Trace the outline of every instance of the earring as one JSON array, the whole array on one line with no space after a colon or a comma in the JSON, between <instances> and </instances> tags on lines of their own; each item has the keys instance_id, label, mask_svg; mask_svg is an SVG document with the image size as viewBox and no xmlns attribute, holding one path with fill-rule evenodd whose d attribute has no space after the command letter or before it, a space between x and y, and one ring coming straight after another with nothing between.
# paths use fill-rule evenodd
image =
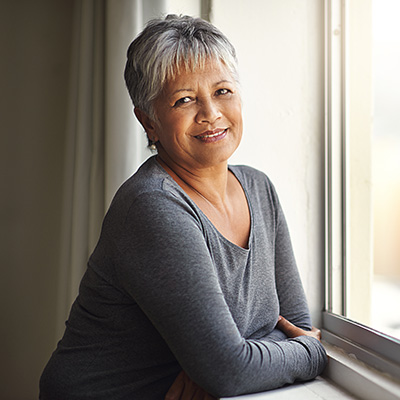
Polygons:
<instances>
[{"instance_id":1,"label":"earring","mask_svg":"<svg viewBox=\"0 0 400 400\"><path fill-rule=\"evenodd\" d=\"M151 151L155 151L157 150L156 143L156 142L151 139L149 139L149 146L148 146Z\"/></svg>"}]
</instances>

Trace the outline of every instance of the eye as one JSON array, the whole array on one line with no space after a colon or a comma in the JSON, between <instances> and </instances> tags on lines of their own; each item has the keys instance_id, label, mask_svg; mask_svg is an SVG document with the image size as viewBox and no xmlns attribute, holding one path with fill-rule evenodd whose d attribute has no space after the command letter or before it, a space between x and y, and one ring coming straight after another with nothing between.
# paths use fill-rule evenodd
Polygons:
<instances>
[{"instance_id":1,"label":"eye","mask_svg":"<svg viewBox=\"0 0 400 400\"><path fill-rule=\"evenodd\" d=\"M232 93L229 89L224 88L220 88L222 89L218 89L216 92L217 97L218 96L225 95Z\"/></svg>"},{"instance_id":2,"label":"eye","mask_svg":"<svg viewBox=\"0 0 400 400\"><path fill-rule=\"evenodd\" d=\"M190 97L186 96L184 97L183 97L179 99L174 103L174 107L178 107L178 106L186 104L192 101L192 98Z\"/></svg>"}]
</instances>

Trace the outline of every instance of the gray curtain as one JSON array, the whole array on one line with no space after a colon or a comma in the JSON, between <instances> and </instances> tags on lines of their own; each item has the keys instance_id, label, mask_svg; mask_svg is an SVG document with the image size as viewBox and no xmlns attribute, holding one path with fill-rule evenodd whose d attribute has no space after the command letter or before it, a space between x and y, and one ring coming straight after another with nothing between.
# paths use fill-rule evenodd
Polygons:
<instances>
[{"instance_id":1,"label":"gray curtain","mask_svg":"<svg viewBox=\"0 0 400 400\"><path fill-rule=\"evenodd\" d=\"M57 338L63 332L64 326L70 307L78 292L79 283L86 267L87 260L97 241L105 211L118 186L131 175L149 154L146 148L145 136L134 117L130 100L124 85L123 74L126 50L133 37L143 28L143 13L142 0L75 0L72 52L70 71L70 87L67 132L67 141L65 145L65 164L60 271L58 286L58 307Z\"/></svg>"}]
</instances>

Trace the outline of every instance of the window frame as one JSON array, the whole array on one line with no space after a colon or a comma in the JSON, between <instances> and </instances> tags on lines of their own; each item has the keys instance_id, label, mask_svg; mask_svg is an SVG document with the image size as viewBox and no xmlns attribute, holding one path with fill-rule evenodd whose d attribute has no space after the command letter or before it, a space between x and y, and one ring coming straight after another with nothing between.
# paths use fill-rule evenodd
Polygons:
<instances>
[{"instance_id":1,"label":"window frame","mask_svg":"<svg viewBox=\"0 0 400 400\"><path fill-rule=\"evenodd\" d=\"M360 361L390 376L400 383L400 341L366 326L346 318L346 290L347 286L346 267L348 244L346 234L346 210L348 206L348 198L346 194L347 155L346 142L347 138L346 123L346 37L347 30L346 9L348 1L344 0L325 0L325 307L322 317L322 339L332 345L344 350L348 354L352 354Z\"/></svg>"}]
</instances>

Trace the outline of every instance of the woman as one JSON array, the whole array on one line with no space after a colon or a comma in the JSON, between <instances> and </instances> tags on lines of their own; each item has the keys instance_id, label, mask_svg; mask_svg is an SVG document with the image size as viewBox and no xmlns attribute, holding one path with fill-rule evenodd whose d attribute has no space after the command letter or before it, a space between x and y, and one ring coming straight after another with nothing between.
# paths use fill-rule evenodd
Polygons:
<instances>
[{"instance_id":1,"label":"woman","mask_svg":"<svg viewBox=\"0 0 400 400\"><path fill-rule=\"evenodd\" d=\"M241 104L234 49L222 33L205 21L188 17L170 16L151 21L129 47L125 78L135 109L135 114L145 129L150 143L158 151L118 191L105 218L100 238L81 283L79 295L72 308L65 333L41 377L41 399L208 399L266 390L299 380L309 380L318 375L326 364L326 355L319 341L319 332L311 326L309 312L293 255L286 223L274 187L263 173L248 167L228 166L228 160L240 143L242 132Z\"/></svg>"}]
</instances>

